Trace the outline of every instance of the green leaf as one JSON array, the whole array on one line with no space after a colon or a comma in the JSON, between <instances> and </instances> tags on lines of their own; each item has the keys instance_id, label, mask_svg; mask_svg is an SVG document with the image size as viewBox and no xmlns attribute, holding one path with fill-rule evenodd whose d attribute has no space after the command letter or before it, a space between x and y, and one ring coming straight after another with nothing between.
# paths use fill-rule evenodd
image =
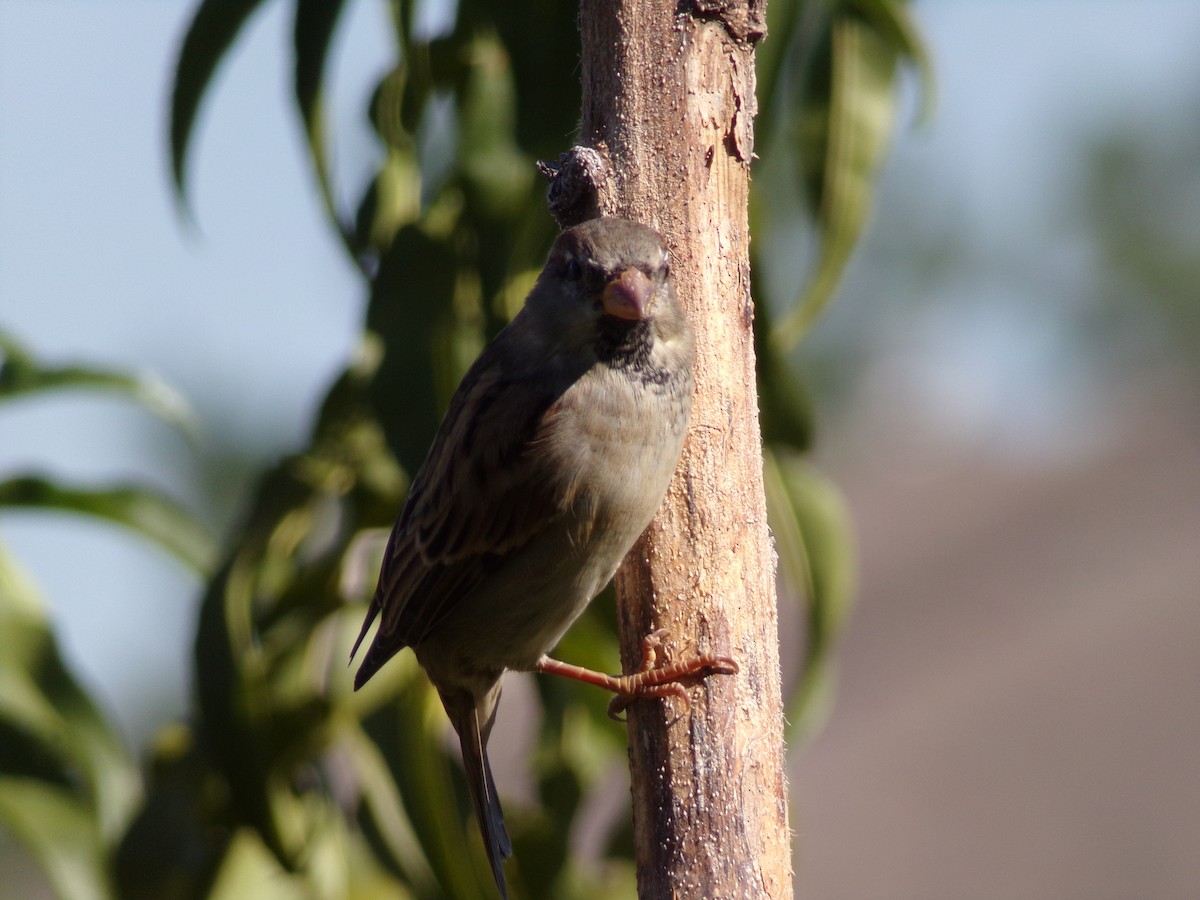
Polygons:
<instances>
[{"instance_id":1,"label":"green leaf","mask_svg":"<svg viewBox=\"0 0 1200 900\"><path fill-rule=\"evenodd\" d=\"M324 72L330 44L344 5L344 0L296 0L293 36L295 57L294 88L297 104L303 119L310 157L313 164L326 214L353 259L357 260L359 253L354 233L339 213L329 170L328 139L326 133L324 106Z\"/></svg>"},{"instance_id":2,"label":"green leaf","mask_svg":"<svg viewBox=\"0 0 1200 900\"><path fill-rule=\"evenodd\" d=\"M145 753L148 785L145 798L115 849L113 868L121 900L169 900L204 896L232 836L223 816L224 793L214 789L214 779L202 746L186 725L175 723L160 728Z\"/></svg>"},{"instance_id":3,"label":"green leaf","mask_svg":"<svg viewBox=\"0 0 1200 900\"><path fill-rule=\"evenodd\" d=\"M453 311L459 263L450 240L433 237L414 225L401 228L384 256L373 284L367 314L367 329L381 338L385 351L376 377L367 389L392 452L408 472L416 472L424 458L441 419L450 392L443 389L457 380L446 372L447 323Z\"/></svg>"},{"instance_id":4,"label":"green leaf","mask_svg":"<svg viewBox=\"0 0 1200 900\"><path fill-rule=\"evenodd\" d=\"M178 197L182 203L185 193L185 171L189 141L200 104L217 67L251 15L264 0L203 0L191 22L183 41L176 66L171 102L170 139L173 177Z\"/></svg>"},{"instance_id":5,"label":"green leaf","mask_svg":"<svg viewBox=\"0 0 1200 900\"><path fill-rule=\"evenodd\" d=\"M137 768L122 741L64 664L39 599L25 576L0 546L0 738L0 821L19 838L44 868L62 898L109 898L106 852L127 824L140 790Z\"/></svg>"},{"instance_id":6,"label":"green leaf","mask_svg":"<svg viewBox=\"0 0 1200 900\"><path fill-rule=\"evenodd\" d=\"M65 665L38 597L16 565L0 547L0 709L0 726L22 737L22 744L32 755L21 758L9 755L11 745L0 755L3 771L34 775L33 765L62 785L76 785L93 799L98 827L107 837L114 837L125 822L138 791L136 769L124 743ZM46 772L47 763L58 771Z\"/></svg>"},{"instance_id":7,"label":"green leaf","mask_svg":"<svg viewBox=\"0 0 1200 900\"><path fill-rule=\"evenodd\" d=\"M458 107L458 164L469 203L480 220L499 219L508 222L514 210L520 208L534 179L532 160L520 151L514 135L518 104L515 79L507 50L494 33L482 32L462 48L467 64L457 93Z\"/></svg>"},{"instance_id":8,"label":"green leaf","mask_svg":"<svg viewBox=\"0 0 1200 900\"><path fill-rule=\"evenodd\" d=\"M756 135L768 136L772 134L775 118L788 112L781 108L787 101L784 89L788 67L793 64L802 24L803 12L807 5L799 0L772 0L770 10L770 25L768 37L755 49L755 64L759 109L754 122Z\"/></svg>"},{"instance_id":9,"label":"green leaf","mask_svg":"<svg viewBox=\"0 0 1200 900\"><path fill-rule=\"evenodd\" d=\"M303 895L304 881L284 870L254 830L247 828L238 828L230 842L207 896L213 900L242 900L251 896L257 900L290 900Z\"/></svg>"},{"instance_id":10,"label":"green leaf","mask_svg":"<svg viewBox=\"0 0 1200 900\"><path fill-rule=\"evenodd\" d=\"M897 47L858 14L839 14L833 20L830 50L830 83L826 127L802 149L803 163L810 166L814 158L823 160L818 187L820 251L816 269L805 295L779 324L771 338L785 351L793 347L811 326L831 298L868 217L875 178L891 136L895 103L893 82L898 56ZM818 120L822 113L815 109L809 117ZM817 98L816 103L825 103L827 98Z\"/></svg>"},{"instance_id":11,"label":"green leaf","mask_svg":"<svg viewBox=\"0 0 1200 900\"><path fill-rule=\"evenodd\" d=\"M386 492L389 519L394 513L403 479L386 453L381 432L367 416L362 383L374 370L379 354L368 341L359 360L333 387L323 404L310 451L283 460L263 478L232 557L210 584L202 604L195 645L199 741L209 762L228 786L228 816L251 827L287 871L303 870L326 844L333 800L309 787L314 765L335 746L338 734L355 711L343 657L335 642L344 601L338 590L348 542L364 527L379 525ZM340 878L334 861L328 862L328 876Z\"/></svg>"},{"instance_id":12,"label":"green leaf","mask_svg":"<svg viewBox=\"0 0 1200 900\"><path fill-rule=\"evenodd\" d=\"M840 493L830 482L800 456L780 448L767 448L764 453L764 478L770 523L780 560L781 571L791 593L806 605L805 657L797 686L790 694L787 714L790 741L812 737L827 713L832 695L833 673L833 651L852 606L856 571L850 517Z\"/></svg>"},{"instance_id":13,"label":"green leaf","mask_svg":"<svg viewBox=\"0 0 1200 900\"><path fill-rule=\"evenodd\" d=\"M577 74L579 46L578 16L571 13L574 5L535 0L509 0L501 4L490 0L459 0L457 35L476 34L494 28L511 67L515 96L520 99L516 106L513 137L517 145L531 157L554 159L577 129L581 100L581 87ZM544 204L534 214L544 218Z\"/></svg>"},{"instance_id":14,"label":"green leaf","mask_svg":"<svg viewBox=\"0 0 1200 900\"><path fill-rule=\"evenodd\" d=\"M151 489L141 486L119 486L100 489L68 487L40 475L26 474L0 481L0 508L53 509L89 515L122 525L163 547L201 575L209 572L216 558L216 544L208 529L174 501Z\"/></svg>"},{"instance_id":15,"label":"green leaf","mask_svg":"<svg viewBox=\"0 0 1200 900\"><path fill-rule=\"evenodd\" d=\"M772 332L771 307L768 303L756 302L754 336L762 438L766 444L783 444L800 451L808 449L812 443L814 426L812 404L803 384L790 369L787 356L776 343L769 339ZM751 257L753 270L759 261L752 244Z\"/></svg>"},{"instance_id":16,"label":"green leaf","mask_svg":"<svg viewBox=\"0 0 1200 900\"><path fill-rule=\"evenodd\" d=\"M379 746L387 748L391 776L395 781L424 854L447 896L485 900L494 896L491 873L475 822L455 790L456 774L462 771L457 762L457 750L448 753L444 738L447 725L442 705L423 677L409 678L405 682L393 704L370 718L367 731Z\"/></svg>"},{"instance_id":17,"label":"green leaf","mask_svg":"<svg viewBox=\"0 0 1200 900\"><path fill-rule=\"evenodd\" d=\"M371 183L365 192L356 215L354 242L362 248L370 248L383 256L401 228L416 221L420 212L421 172L416 153L410 148L389 146L384 159Z\"/></svg>"},{"instance_id":18,"label":"green leaf","mask_svg":"<svg viewBox=\"0 0 1200 900\"><path fill-rule=\"evenodd\" d=\"M341 746L347 752L358 780L363 813L369 820L392 861L403 874L405 883L411 885L417 897L436 897L440 892L423 847L414 830L383 755L361 728L356 726L345 733Z\"/></svg>"},{"instance_id":19,"label":"green leaf","mask_svg":"<svg viewBox=\"0 0 1200 900\"><path fill-rule=\"evenodd\" d=\"M74 365L62 367L49 365L35 358L26 347L10 334L0 331L0 353L4 354L0 368L0 402L44 391L79 389L105 391L127 396L167 423L180 430L185 436L194 439L198 432L197 418L185 400L167 384L153 375L130 375L112 370Z\"/></svg>"},{"instance_id":20,"label":"green leaf","mask_svg":"<svg viewBox=\"0 0 1200 900\"><path fill-rule=\"evenodd\" d=\"M289 458L265 475L253 502L250 517L241 530L235 553L210 583L202 602L194 647L198 707L197 732L211 762L229 785L231 810L238 821L254 826L267 846L288 869L297 865L309 821L300 809L279 831L281 807L286 805L288 766L278 765L283 739L274 725L279 708L274 692L276 686L257 616L274 612L281 596L292 586L299 566L298 549L311 535L317 507L312 486L298 475L302 462Z\"/></svg>"},{"instance_id":21,"label":"green leaf","mask_svg":"<svg viewBox=\"0 0 1200 900\"><path fill-rule=\"evenodd\" d=\"M899 54L916 67L920 80L920 105L918 115L919 120L926 121L931 117L936 104L937 86L931 54L909 12L909 4L900 0L851 0L854 6L871 21L881 34L891 41Z\"/></svg>"},{"instance_id":22,"label":"green leaf","mask_svg":"<svg viewBox=\"0 0 1200 900\"><path fill-rule=\"evenodd\" d=\"M29 850L37 861L59 897L65 900L107 900L114 897L109 879L104 850L95 822L86 804L66 790L36 779L0 776L0 820Z\"/></svg>"}]
</instances>

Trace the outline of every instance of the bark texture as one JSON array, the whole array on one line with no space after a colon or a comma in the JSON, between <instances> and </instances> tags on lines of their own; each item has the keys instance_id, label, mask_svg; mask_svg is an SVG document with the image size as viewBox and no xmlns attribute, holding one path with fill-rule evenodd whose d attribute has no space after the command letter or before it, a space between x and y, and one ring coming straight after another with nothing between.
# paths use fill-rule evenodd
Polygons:
<instances>
[{"instance_id":1,"label":"bark texture","mask_svg":"<svg viewBox=\"0 0 1200 900\"><path fill-rule=\"evenodd\" d=\"M755 375L748 251L747 200L755 108L754 47L766 32L760 0L583 0L581 7L583 103L581 142L598 153L604 167L596 203L602 213L640 220L660 230L672 255L672 277L697 333L696 391L687 444L664 506L617 574L624 665L630 672L640 660L640 640L654 628L668 628L667 659L696 651L731 655L741 666L737 676L716 675L689 689L691 708L677 700L635 703L628 713L639 896L644 899L790 898L792 894L775 589L775 558L766 519Z\"/></svg>"}]
</instances>

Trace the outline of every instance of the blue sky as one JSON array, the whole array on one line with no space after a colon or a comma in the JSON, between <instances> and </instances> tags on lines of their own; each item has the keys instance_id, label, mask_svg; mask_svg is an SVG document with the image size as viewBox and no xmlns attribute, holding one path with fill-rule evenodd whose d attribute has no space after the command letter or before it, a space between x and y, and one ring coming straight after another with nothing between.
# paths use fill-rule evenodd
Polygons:
<instances>
[{"instance_id":1,"label":"blue sky","mask_svg":"<svg viewBox=\"0 0 1200 900\"><path fill-rule=\"evenodd\" d=\"M164 134L169 71L192 3L157 0L5 0L0 6L0 323L49 360L78 360L157 373L189 397L210 432L229 431L263 454L286 452L302 441L314 403L350 351L362 311L362 286L323 223L289 102L286 4L267 4L218 78L194 140L190 183L194 228L179 218L168 179ZM940 169L940 198L973 228L1002 244L1015 233L1043 236L1042 199L1071 170L1071 140L1092 123L1135 119L1144 105L1183 97L1200 72L1193 60L1200 31L1200 3L1182 2L972 2L918 3L917 13L936 60L939 85L937 114L930 126L902 131L890 177L902 177L906 166ZM0 535L36 579L54 613L70 659L133 731L159 714L184 711L190 637L198 585L171 560L120 533L57 517L10 515L0 521ZM0 410L0 473L36 466L77 480L145 478L168 489L189 481L195 450L141 413L115 401L66 398ZM334 86L338 166L344 196L356 196L373 152L360 112L387 53L374 28L385 21L382 4L360 0L340 37ZM989 340L986 321L960 327L978 334L963 360L937 359L928 379L930 403L954 422L954 405L1008 417L1013 410L989 405L988 394L1012 375L1014 340ZM156 694L167 709L145 710L141 704ZM939 394L947 383L966 396Z\"/></svg>"}]
</instances>

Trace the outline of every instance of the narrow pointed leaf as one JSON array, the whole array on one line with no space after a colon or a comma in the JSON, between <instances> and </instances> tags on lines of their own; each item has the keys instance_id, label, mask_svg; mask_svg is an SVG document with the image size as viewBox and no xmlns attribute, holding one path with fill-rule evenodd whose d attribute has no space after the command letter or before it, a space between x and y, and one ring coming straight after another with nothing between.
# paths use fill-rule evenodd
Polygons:
<instances>
[{"instance_id":1,"label":"narrow pointed leaf","mask_svg":"<svg viewBox=\"0 0 1200 900\"><path fill-rule=\"evenodd\" d=\"M252 829L243 827L235 832L206 895L212 900L243 900L249 896L259 900L292 900L301 894L306 886L301 878L286 871Z\"/></svg>"},{"instance_id":2,"label":"narrow pointed leaf","mask_svg":"<svg viewBox=\"0 0 1200 900\"><path fill-rule=\"evenodd\" d=\"M936 104L936 81L931 54L909 11L909 4L903 0L853 0L854 5L873 23L880 33L892 41L900 55L915 66L921 83L918 121L927 121L931 117Z\"/></svg>"},{"instance_id":3,"label":"narrow pointed leaf","mask_svg":"<svg viewBox=\"0 0 1200 900\"><path fill-rule=\"evenodd\" d=\"M39 597L14 561L0 547L0 728L12 735L21 735L20 745L32 755L24 759L13 757L15 742L0 753L0 768L12 774L41 774L73 788L89 799L99 831L110 839L124 826L138 792L136 767L124 743L65 664Z\"/></svg>"},{"instance_id":4,"label":"narrow pointed leaf","mask_svg":"<svg viewBox=\"0 0 1200 900\"><path fill-rule=\"evenodd\" d=\"M754 123L756 136L771 136L776 119L785 117L787 110L779 108L787 101L781 86L785 79L785 73L794 60L797 34L800 30L803 4L796 0L772 0L770 11L770 26L768 38L757 47L755 53L755 65L759 108Z\"/></svg>"},{"instance_id":5,"label":"narrow pointed leaf","mask_svg":"<svg viewBox=\"0 0 1200 900\"><path fill-rule=\"evenodd\" d=\"M0 776L0 822L16 836L38 862L58 897L68 900L108 900L114 896L109 879L104 849L98 829L85 804L66 790L36 779Z\"/></svg>"},{"instance_id":6,"label":"narrow pointed leaf","mask_svg":"<svg viewBox=\"0 0 1200 900\"><path fill-rule=\"evenodd\" d=\"M830 705L833 680L833 652L852 605L855 586L855 565L850 517L838 490L799 455L777 448L768 448L764 455L764 479L771 527L778 549L782 574L795 596L806 605L805 657L796 687L791 693L787 714L790 740L810 738L820 725Z\"/></svg>"},{"instance_id":7,"label":"narrow pointed leaf","mask_svg":"<svg viewBox=\"0 0 1200 900\"><path fill-rule=\"evenodd\" d=\"M789 368L787 356L770 337L772 333L772 312L769 304L758 302L755 307L755 323L754 334L762 436L764 443L785 445L797 451L807 450L812 443L814 426L812 404L804 385ZM758 255L751 249L752 268L758 261Z\"/></svg>"},{"instance_id":8,"label":"narrow pointed leaf","mask_svg":"<svg viewBox=\"0 0 1200 900\"><path fill-rule=\"evenodd\" d=\"M868 217L875 178L891 135L895 108L894 82L898 50L863 18L853 14L838 16L833 24L831 73L832 77L827 141L821 178L819 225L820 250L816 270L804 297L779 324L773 337L785 351L795 345L821 313L832 296Z\"/></svg>"},{"instance_id":9,"label":"narrow pointed leaf","mask_svg":"<svg viewBox=\"0 0 1200 900\"><path fill-rule=\"evenodd\" d=\"M50 366L34 357L22 344L9 334L0 330L0 353L3 357L0 367L0 402L44 391L61 390L97 390L126 396L194 440L199 430L197 417L182 396L155 375L133 375L109 369L77 365Z\"/></svg>"},{"instance_id":10,"label":"narrow pointed leaf","mask_svg":"<svg viewBox=\"0 0 1200 900\"><path fill-rule=\"evenodd\" d=\"M382 711L369 722L369 731L376 743L388 748L392 775L428 862L447 896L484 900L494 896L490 871L474 822L456 796L451 757L443 748L444 714L437 700L422 679L411 679L404 685L390 711Z\"/></svg>"},{"instance_id":11,"label":"narrow pointed leaf","mask_svg":"<svg viewBox=\"0 0 1200 900\"><path fill-rule=\"evenodd\" d=\"M293 36L295 58L294 89L296 99L304 124L309 150L326 214L354 259L359 252L354 245L354 233L339 213L331 179L324 104L324 73L331 41L344 6L344 0L296 0Z\"/></svg>"},{"instance_id":12,"label":"narrow pointed leaf","mask_svg":"<svg viewBox=\"0 0 1200 900\"><path fill-rule=\"evenodd\" d=\"M209 572L216 557L216 544L208 530L176 502L157 492L143 486L119 486L101 489L68 487L40 475L22 475L0 482L0 508L53 509L85 514L123 525L163 547L200 574Z\"/></svg>"},{"instance_id":13,"label":"narrow pointed leaf","mask_svg":"<svg viewBox=\"0 0 1200 900\"><path fill-rule=\"evenodd\" d=\"M185 172L188 148L198 109L217 67L251 15L264 0L203 0L191 22L182 44L176 67L171 102L170 140L173 177L178 197L182 201L185 195Z\"/></svg>"},{"instance_id":14,"label":"narrow pointed leaf","mask_svg":"<svg viewBox=\"0 0 1200 900\"><path fill-rule=\"evenodd\" d=\"M392 860L403 874L405 883L411 885L415 895L419 897L438 896L439 889L423 847L414 830L383 756L378 748L358 726L347 731L343 745L351 759L360 784L363 812L370 820Z\"/></svg>"},{"instance_id":15,"label":"narrow pointed leaf","mask_svg":"<svg viewBox=\"0 0 1200 900\"><path fill-rule=\"evenodd\" d=\"M35 589L17 566L0 548L0 822L21 840L45 870L60 897L110 897L105 853L126 825L140 793L137 767L123 742L66 667Z\"/></svg>"}]
</instances>

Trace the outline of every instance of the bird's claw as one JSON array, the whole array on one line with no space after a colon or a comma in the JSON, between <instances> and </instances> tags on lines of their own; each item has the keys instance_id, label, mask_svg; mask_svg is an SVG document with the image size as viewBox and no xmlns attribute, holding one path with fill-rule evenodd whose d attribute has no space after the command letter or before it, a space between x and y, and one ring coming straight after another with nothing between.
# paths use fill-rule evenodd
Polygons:
<instances>
[{"instance_id":1,"label":"bird's claw","mask_svg":"<svg viewBox=\"0 0 1200 900\"><path fill-rule=\"evenodd\" d=\"M686 708L690 708L690 699L680 681L691 679L701 679L713 674L737 674L740 669L736 661L724 655L701 654L668 665L656 666L658 652L669 633L667 629L660 628L646 636L642 643L642 663L634 674L614 677L612 689L617 693L608 706L608 716L617 721L626 721L622 713L637 699L676 696L684 702Z\"/></svg>"},{"instance_id":2,"label":"bird's claw","mask_svg":"<svg viewBox=\"0 0 1200 900\"><path fill-rule=\"evenodd\" d=\"M735 674L739 672L739 664L729 656L702 654L666 665L657 665L659 652L668 631L659 629L644 637L642 644L642 661L637 671L629 675L612 676L543 656L534 667L536 671L570 678L601 687L616 694L608 708L608 715L616 721L625 721L621 715L636 699L678 696L690 709L690 700L681 682L705 678L713 674Z\"/></svg>"}]
</instances>

